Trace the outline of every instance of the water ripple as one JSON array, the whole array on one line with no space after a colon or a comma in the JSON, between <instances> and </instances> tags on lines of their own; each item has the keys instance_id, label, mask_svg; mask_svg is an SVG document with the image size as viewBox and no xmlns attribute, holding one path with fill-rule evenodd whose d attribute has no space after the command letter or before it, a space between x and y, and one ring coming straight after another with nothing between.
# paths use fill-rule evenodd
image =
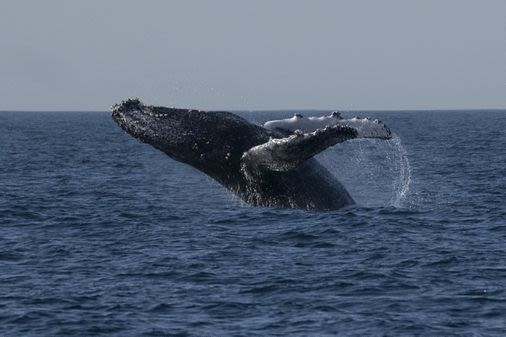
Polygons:
<instances>
[{"instance_id":1,"label":"water ripple","mask_svg":"<svg viewBox=\"0 0 506 337\"><path fill-rule=\"evenodd\" d=\"M251 208L237 201L220 186L194 170L172 161L157 151L123 134L105 114L83 113L0 114L0 189L0 336L67 336L71 335L152 336L303 336L312 335L505 336L506 297L505 200L506 182L504 172L506 138L497 133L493 141L482 136L506 127L506 114L485 111L487 118L466 112L441 114L421 113L376 113L400 136L410 167L410 182L401 205L392 205L392 195L399 186L395 179L400 170L398 153L382 143L352 142L331 149L321 158L357 199L357 205L338 211L318 213L283 209ZM262 113L249 118L262 120Z\"/></svg>"}]
</instances>

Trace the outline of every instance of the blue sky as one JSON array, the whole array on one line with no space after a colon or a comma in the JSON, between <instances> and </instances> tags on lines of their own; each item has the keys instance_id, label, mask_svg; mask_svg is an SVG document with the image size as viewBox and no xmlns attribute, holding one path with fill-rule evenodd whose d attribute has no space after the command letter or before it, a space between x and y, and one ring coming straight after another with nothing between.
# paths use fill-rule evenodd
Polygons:
<instances>
[{"instance_id":1,"label":"blue sky","mask_svg":"<svg viewBox=\"0 0 506 337\"><path fill-rule=\"evenodd\" d=\"M289 0L265 1L220 0L210 1L154 1L102 0L72 1L63 0L29 1L3 1L0 5L0 110L105 110L113 103L130 96L138 96L147 103L207 109L273 109L296 108L333 109L409 109L506 108L506 0L468 0L299 1Z\"/></svg>"}]
</instances>

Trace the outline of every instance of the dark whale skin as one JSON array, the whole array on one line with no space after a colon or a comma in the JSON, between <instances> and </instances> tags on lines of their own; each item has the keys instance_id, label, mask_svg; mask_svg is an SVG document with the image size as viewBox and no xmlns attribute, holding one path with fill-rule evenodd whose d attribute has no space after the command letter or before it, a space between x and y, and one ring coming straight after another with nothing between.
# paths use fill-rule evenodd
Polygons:
<instances>
[{"instance_id":1,"label":"dark whale skin","mask_svg":"<svg viewBox=\"0 0 506 337\"><path fill-rule=\"evenodd\" d=\"M243 159L245 155L251 148L267 143L271 138L278 139L285 138L283 134L263 128L229 112L219 111L205 111L144 105L138 99L129 99L111 108L113 120L124 130L131 135L167 154L171 158L192 166L211 177L250 205L260 207L296 208L307 210L335 210L354 203L353 199L338 180L312 156L295 167L285 170L275 170L259 165L251 165ZM354 138L352 132L346 139ZM294 150L293 157L297 156Z\"/></svg>"}]
</instances>

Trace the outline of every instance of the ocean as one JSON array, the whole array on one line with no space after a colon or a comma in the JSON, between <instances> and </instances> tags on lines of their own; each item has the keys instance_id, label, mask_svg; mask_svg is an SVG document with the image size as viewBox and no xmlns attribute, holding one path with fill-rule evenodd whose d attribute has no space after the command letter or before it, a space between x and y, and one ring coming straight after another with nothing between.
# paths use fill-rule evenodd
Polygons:
<instances>
[{"instance_id":1,"label":"ocean","mask_svg":"<svg viewBox=\"0 0 506 337\"><path fill-rule=\"evenodd\" d=\"M164 154L124 133L105 112L0 112L0 336L506 336L506 110L463 111L390 111L344 112L343 117L370 116L383 120L395 134L393 140L354 140L332 147L317 157L345 186L358 204L337 211L325 212L249 207L204 174L171 159ZM240 112L254 122L291 116L291 111ZM303 111L304 116L321 112Z\"/></svg>"}]
</instances>

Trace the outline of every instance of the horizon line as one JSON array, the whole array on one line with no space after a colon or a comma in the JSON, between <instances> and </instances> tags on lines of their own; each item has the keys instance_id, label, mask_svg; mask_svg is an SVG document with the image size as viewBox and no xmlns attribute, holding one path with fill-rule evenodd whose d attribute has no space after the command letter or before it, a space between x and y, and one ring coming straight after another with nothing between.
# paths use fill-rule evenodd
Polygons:
<instances>
[{"instance_id":1,"label":"horizon line","mask_svg":"<svg viewBox=\"0 0 506 337\"><path fill-rule=\"evenodd\" d=\"M288 108L266 109L204 109L192 108L193 110L208 111L250 112L294 112L292 111L301 112L318 111L326 112L330 111L351 112L429 112L440 111L444 112L457 111L506 111L506 107L495 107L485 108L481 107L479 108L430 108L426 109L420 108L392 109L348 109L302 108ZM49 110L11 109L1 109L0 113L5 112L36 112L45 113L50 112L63 113L68 112L73 113L80 112L103 113L109 113L109 110L89 110L81 109L71 110L65 109Z\"/></svg>"}]
</instances>

